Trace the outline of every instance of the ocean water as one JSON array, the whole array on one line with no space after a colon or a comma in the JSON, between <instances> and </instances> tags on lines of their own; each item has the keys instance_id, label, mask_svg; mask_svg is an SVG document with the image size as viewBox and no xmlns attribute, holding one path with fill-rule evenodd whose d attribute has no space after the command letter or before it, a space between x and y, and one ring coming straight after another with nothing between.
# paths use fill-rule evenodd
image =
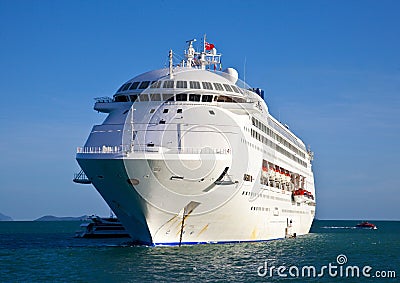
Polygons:
<instances>
[{"instance_id":1,"label":"ocean water","mask_svg":"<svg viewBox=\"0 0 400 283\"><path fill-rule=\"evenodd\" d=\"M353 229L357 221L327 221L315 220L310 234L292 239L277 240L259 243L225 244L217 244L175 247L142 247L130 245L127 239L86 239L74 238L74 232L79 229L79 222L0 222L0 282L185 282L280 282L287 280L298 282L400 282L400 222L386 221L371 221L378 226L378 230ZM357 277L357 267L360 273ZM313 273L312 267L317 271Z\"/></svg>"}]
</instances>

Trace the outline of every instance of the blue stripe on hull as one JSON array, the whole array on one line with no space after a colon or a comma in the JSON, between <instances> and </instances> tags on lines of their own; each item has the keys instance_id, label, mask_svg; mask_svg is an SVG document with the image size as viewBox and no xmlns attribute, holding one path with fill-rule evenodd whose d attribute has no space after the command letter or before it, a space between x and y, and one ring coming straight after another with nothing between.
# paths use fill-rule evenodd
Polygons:
<instances>
[{"instance_id":1,"label":"blue stripe on hull","mask_svg":"<svg viewBox=\"0 0 400 283\"><path fill-rule=\"evenodd\" d=\"M266 242L276 240L280 240L285 238L273 238L275 239L261 240L253 240L233 241L221 241L201 242L182 242L181 245L191 245L210 244L224 244L243 243L249 243ZM169 243L154 243L147 246L179 246L179 242L173 242Z\"/></svg>"}]
</instances>

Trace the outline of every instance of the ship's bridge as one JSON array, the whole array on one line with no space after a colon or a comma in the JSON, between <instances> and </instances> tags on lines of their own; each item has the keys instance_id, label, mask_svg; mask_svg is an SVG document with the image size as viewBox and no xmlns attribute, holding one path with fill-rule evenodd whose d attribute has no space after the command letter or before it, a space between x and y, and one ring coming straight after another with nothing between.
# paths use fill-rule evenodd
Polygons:
<instances>
[{"instance_id":1,"label":"ship's bridge","mask_svg":"<svg viewBox=\"0 0 400 283\"><path fill-rule=\"evenodd\" d=\"M250 100L254 100L254 95L247 90L244 83L241 87L236 83L238 79L235 69L229 68L222 72L198 69L189 67L174 67L172 77L168 68L151 71L140 75L123 84L117 91L114 97L114 102L157 101L168 101L172 100L183 101L183 100L209 102L213 101L224 102L246 102ZM172 94L177 94L174 99ZM194 95L188 97L189 93Z\"/></svg>"}]
</instances>

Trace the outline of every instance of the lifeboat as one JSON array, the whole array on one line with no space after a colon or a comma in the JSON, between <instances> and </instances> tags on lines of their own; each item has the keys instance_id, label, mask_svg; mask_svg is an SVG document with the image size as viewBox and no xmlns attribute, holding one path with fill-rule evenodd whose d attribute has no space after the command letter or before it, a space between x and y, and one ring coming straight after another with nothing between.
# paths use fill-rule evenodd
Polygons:
<instances>
[{"instance_id":1,"label":"lifeboat","mask_svg":"<svg viewBox=\"0 0 400 283\"><path fill-rule=\"evenodd\" d=\"M293 198L295 202L302 203L309 203L314 202L314 197L311 192L308 191L304 189L298 189L293 192Z\"/></svg>"}]
</instances>

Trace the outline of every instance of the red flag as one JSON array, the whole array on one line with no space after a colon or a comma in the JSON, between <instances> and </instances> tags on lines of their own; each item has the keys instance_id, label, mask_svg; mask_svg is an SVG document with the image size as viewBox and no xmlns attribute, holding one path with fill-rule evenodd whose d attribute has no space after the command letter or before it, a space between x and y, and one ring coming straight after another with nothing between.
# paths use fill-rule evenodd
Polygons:
<instances>
[{"instance_id":1,"label":"red flag","mask_svg":"<svg viewBox=\"0 0 400 283\"><path fill-rule=\"evenodd\" d=\"M205 43L205 49L208 50L212 50L214 48L214 44L206 42Z\"/></svg>"}]
</instances>

